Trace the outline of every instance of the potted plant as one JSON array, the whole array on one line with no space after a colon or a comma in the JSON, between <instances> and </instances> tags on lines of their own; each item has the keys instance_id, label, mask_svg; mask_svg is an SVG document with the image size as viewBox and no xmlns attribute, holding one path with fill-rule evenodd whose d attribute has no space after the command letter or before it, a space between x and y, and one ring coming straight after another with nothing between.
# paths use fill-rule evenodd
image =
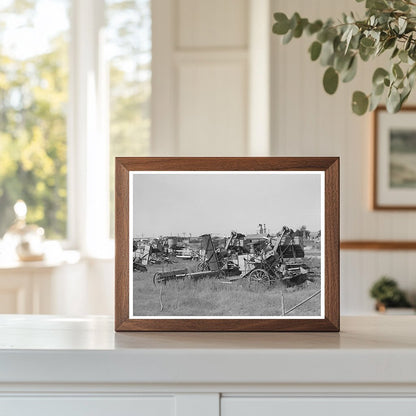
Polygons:
<instances>
[{"instance_id":1,"label":"potted plant","mask_svg":"<svg viewBox=\"0 0 416 416\"><path fill-rule=\"evenodd\" d=\"M356 75L359 61L366 62L375 57L385 54L389 54L390 65L380 67L375 70L372 80L372 90L369 94L359 91L354 91L352 99L352 111L358 115L362 115L375 109L385 94L387 110L392 113L399 111L413 89L416 76L416 0L365 0L365 18L359 19L353 13L345 14L336 21L330 18L325 22L318 20L312 22L296 13L290 18L280 11L274 14L275 22L272 29L275 34L283 36L283 43L287 44L294 38L298 38L305 34L313 36L314 40L309 47L310 58L314 61L318 61L326 68L323 78L323 85L326 92L331 95L336 92L339 82L350 82ZM361 4L364 0L355 0Z\"/></svg>"},{"instance_id":2,"label":"potted plant","mask_svg":"<svg viewBox=\"0 0 416 416\"><path fill-rule=\"evenodd\" d=\"M378 280L374 283L370 290L370 296L376 300L376 310L380 312L386 312L387 308L411 308L411 305L407 299L405 294L398 286L397 282L393 279L386 276L383 276Z\"/></svg>"}]
</instances>

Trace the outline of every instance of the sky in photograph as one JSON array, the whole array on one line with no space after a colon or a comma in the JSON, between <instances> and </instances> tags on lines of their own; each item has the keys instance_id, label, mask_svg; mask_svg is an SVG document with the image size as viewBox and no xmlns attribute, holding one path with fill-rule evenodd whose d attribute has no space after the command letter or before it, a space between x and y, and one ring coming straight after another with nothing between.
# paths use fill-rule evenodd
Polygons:
<instances>
[{"instance_id":1,"label":"sky in photograph","mask_svg":"<svg viewBox=\"0 0 416 416\"><path fill-rule=\"evenodd\" d=\"M142 173L133 175L132 191L133 195L133 237L157 237L163 235L190 235L197 236L207 233L218 235L229 235L232 230L247 234L257 232L258 224L266 224L268 232L275 234L285 225L295 230L305 224L310 231L317 231L321 229L321 177L319 173L309 173L293 174L289 173L277 174L269 173L265 174L247 173L234 174L214 173L195 174L171 173Z\"/></svg>"}]
</instances>

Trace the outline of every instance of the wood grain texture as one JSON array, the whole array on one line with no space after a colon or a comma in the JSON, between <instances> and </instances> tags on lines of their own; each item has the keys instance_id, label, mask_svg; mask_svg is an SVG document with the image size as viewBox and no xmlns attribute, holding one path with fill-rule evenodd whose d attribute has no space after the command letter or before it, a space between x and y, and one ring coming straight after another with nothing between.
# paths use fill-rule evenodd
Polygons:
<instances>
[{"instance_id":1,"label":"wood grain texture","mask_svg":"<svg viewBox=\"0 0 416 416\"><path fill-rule=\"evenodd\" d=\"M129 318L129 228L129 172L120 160L116 157L115 194L115 262L115 327L118 328Z\"/></svg>"},{"instance_id":2,"label":"wood grain texture","mask_svg":"<svg viewBox=\"0 0 416 416\"><path fill-rule=\"evenodd\" d=\"M339 331L339 166L339 157L309 157L283 158L278 157L238 158L182 158L178 157L172 158L133 158L116 158L116 218L115 231L116 249L115 272L115 331L237 331L241 332L252 331ZM162 319L129 319L129 313L129 171L325 171L325 319Z\"/></svg>"},{"instance_id":3,"label":"wood grain texture","mask_svg":"<svg viewBox=\"0 0 416 416\"><path fill-rule=\"evenodd\" d=\"M378 183L377 179L378 175L378 136L379 130L378 126L379 114L383 111L387 111L385 106L379 106L373 113L373 117L372 121L373 127L373 152L372 156L373 160L373 165L372 186L373 184L372 202L373 210L408 211L412 211L416 210L416 205L411 206L393 205L381 205L378 201ZM399 111L403 112L416 112L416 106L406 106Z\"/></svg>"},{"instance_id":4,"label":"wood grain texture","mask_svg":"<svg viewBox=\"0 0 416 416\"><path fill-rule=\"evenodd\" d=\"M386 250L390 251L411 250L416 250L416 241L378 241L376 240L372 241L368 240L360 241L354 241L342 241L340 244L340 248L343 250Z\"/></svg>"}]
</instances>

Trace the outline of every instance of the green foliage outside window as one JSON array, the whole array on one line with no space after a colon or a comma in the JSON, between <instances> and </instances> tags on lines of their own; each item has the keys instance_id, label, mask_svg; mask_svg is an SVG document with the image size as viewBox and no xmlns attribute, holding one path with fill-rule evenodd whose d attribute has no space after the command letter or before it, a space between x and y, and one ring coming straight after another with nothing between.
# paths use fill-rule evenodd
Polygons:
<instances>
[{"instance_id":1,"label":"green foliage outside window","mask_svg":"<svg viewBox=\"0 0 416 416\"><path fill-rule=\"evenodd\" d=\"M45 228L47 238L65 239L67 232L67 131L66 119L68 107L69 53L69 10L70 0L3 0L0 5L0 239L14 219L13 206L17 199L23 199L28 205L27 221ZM114 156L139 156L148 154L150 133L151 59L151 13L150 0L106 0L107 53L109 77L110 178L109 201L111 214L110 233L113 234L114 212ZM13 36L18 28L32 30L32 37L40 37L44 30L54 31L43 46L34 51L23 37ZM56 20L57 7L61 21L65 20L66 28L49 19L52 14ZM41 20L42 9L49 12L48 18ZM9 45L14 42L18 48L17 52Z\"/></svg>"},{"instance_id":2,"label":"green foliage outside window","mask_svg":"<svg viewBox=\"0 0 416 416\"><path fill-rule=\"evenodd\" d=\"M0 9L0 238L14 220L13 206L17 199L23 199L28 205L28 222L44 227L48 238L64 238L66 234L67 200L66 179L67 172L66 157L66 108L68 97L68 41L66 31L57 33L43 53L32 55L30 45L21 47L19 52L7 50L5 46L17 25L29 29L33 27L36 1L7 1Z\"/></svg>"}]
</instances>

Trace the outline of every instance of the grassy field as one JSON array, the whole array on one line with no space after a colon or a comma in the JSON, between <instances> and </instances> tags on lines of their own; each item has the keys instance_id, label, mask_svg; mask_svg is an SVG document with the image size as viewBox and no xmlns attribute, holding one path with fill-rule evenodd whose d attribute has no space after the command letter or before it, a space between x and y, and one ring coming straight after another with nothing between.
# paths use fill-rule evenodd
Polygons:
<instances>
[{"instance_id":1,"label":"grassy field","mask_svg":"<svg viewBox=\"0 0 416 416\"><path fill-rule=\"evenodd\" d=\"M134 272L133 279L133 310L135 316L282 316L282 294L283 292L285 310L288 310L320 289L319 265L321 259L315 258L305 259L305 263L314 268L316 275L313 282L307 281L301 285L289 288L282 282L278 282L270 288L256 287L249 287L247 278L227 283L225 279L211 278L206 278L195 280L188 278L170 281L157 287L153 283L153 276L156 272L187 268L190 271L194 271L196 264L188 260L180 260L176 263L162 266L158 265L149 266L147 273ZM320 315L320 294L313 298L293 311L287 316L315 316ZM164 307L161 311L161 300Z\"/></svg>"}]
</instances>

